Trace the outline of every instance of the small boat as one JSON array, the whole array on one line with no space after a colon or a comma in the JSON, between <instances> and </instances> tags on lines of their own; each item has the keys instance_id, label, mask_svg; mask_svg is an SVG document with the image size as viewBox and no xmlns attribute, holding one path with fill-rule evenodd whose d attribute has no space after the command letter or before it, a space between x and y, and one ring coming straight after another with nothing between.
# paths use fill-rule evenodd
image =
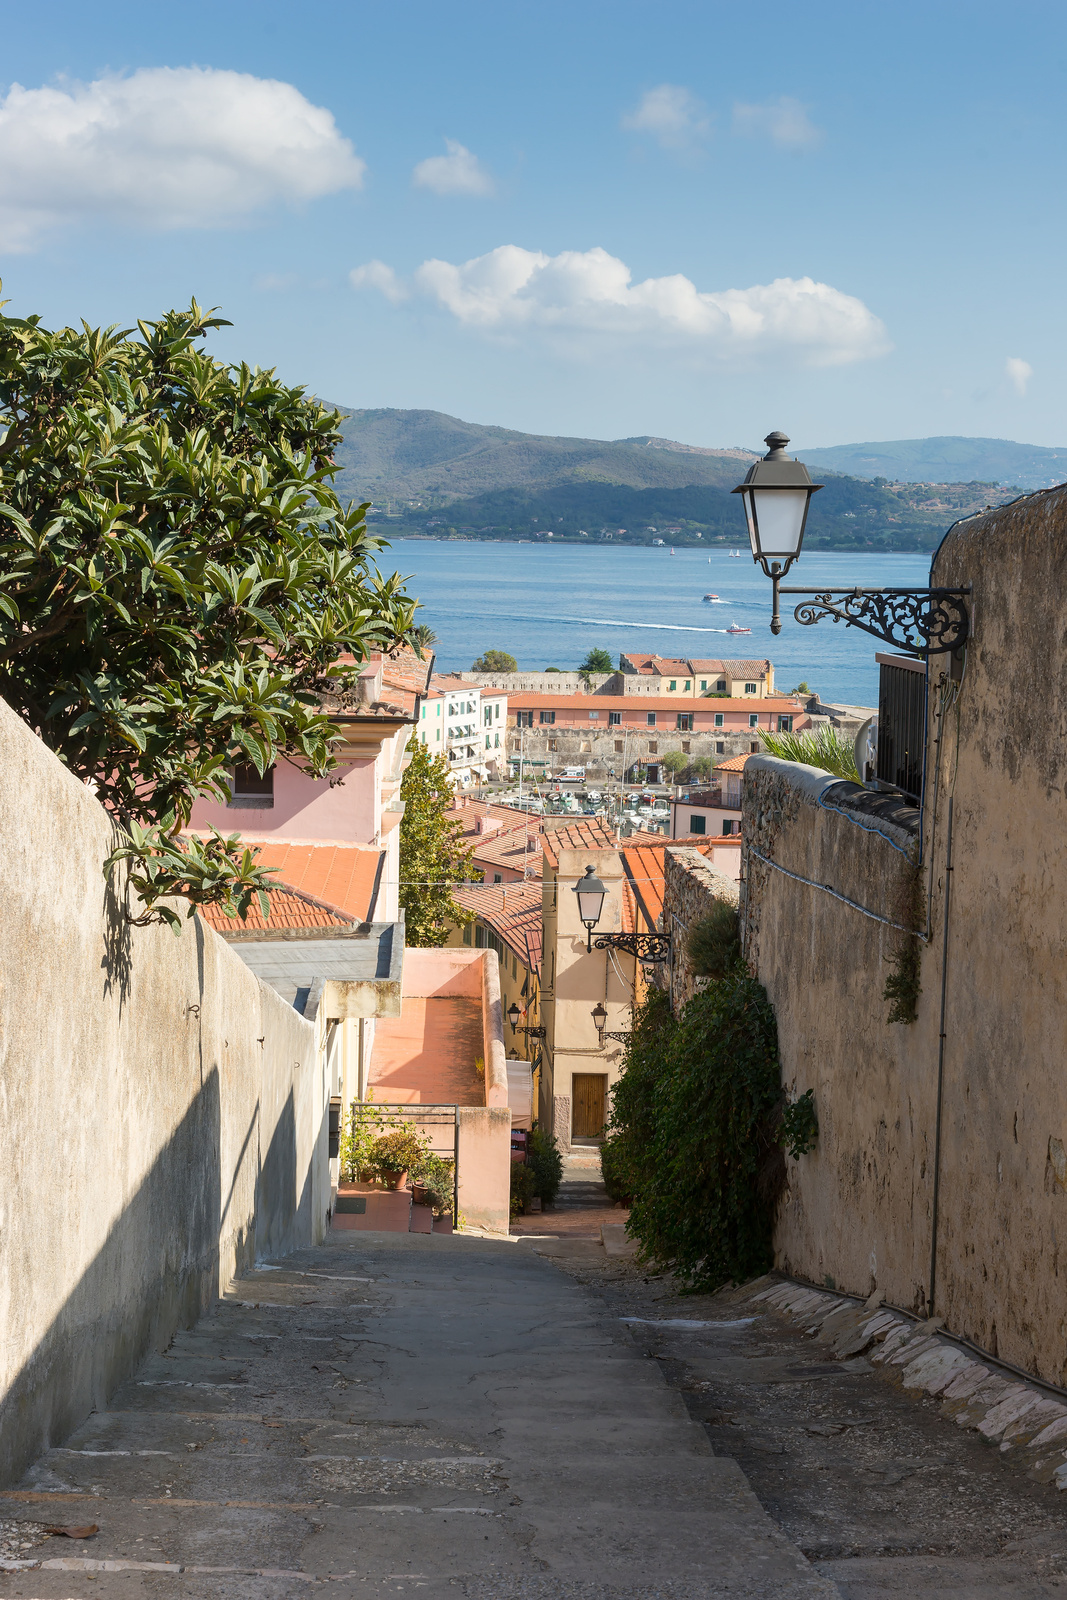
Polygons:
<instances>
[{"instance_id":1,"label":"small boat","mask_svg":"<svg viewBox=\"0 0 1067 1600\"><path fill-rule=\"evenodd\" d=\"M719 596L715 593L708 593L703 596L703 602L713 602L719 600Z\"/></svg>"},{"instance_id":2,"label":"small boat","mask_svg":"<svg viewBox=\"0 0 1067 1600\"><path fill-rule=\"evenodd\" d=\"M730 558L740 558L742 553L740 550L734 550L729 552Z\"/></svg>"},{"instance_id":3,"label":"small boat","mask_svg":"<svg viewBox=\"0 0 1067 1600\"><path fill-rule=\"evenodd\" d=\"M670 547L670 554L672 557L675 553L674 547Z\"/></svg>"},{"instance_id":4,"label":"small boat","mask_svg":"<svg viewBox=\"0 0 1067 1600\"><path fill-rule=\"evenodd\" d=\"M724 631L728 634L734 635L741 634L749 634L753 631L748 627L744 627L734 624Z\"/></svg>"}]
</instances>

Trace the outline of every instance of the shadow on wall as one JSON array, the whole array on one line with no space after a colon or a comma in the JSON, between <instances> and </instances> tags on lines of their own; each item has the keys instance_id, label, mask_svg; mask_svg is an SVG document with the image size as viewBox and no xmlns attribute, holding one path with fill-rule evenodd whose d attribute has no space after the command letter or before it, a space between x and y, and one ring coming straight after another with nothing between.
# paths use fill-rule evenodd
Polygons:
<instances>
[{"instance_id":1,"label":"shadow on wall","mask_svg":"<svg viewBox=\"0 0 1067 1600\"><path fill-rule=\"evenodd\" d=\"M213 1068L183 1119L150 1168L133 1198L110 1227L105 1241L0 1402L0 1482L14 1483L37 1454L62 1441L91 1411L102 1410L147 1350L165 1351L177 1330L191 1327L218 1295L220 1247L235 1189L246 1163L258 1157L259 1106L255 1107L226 1195L222 1194L219 1073ZM259 1167L255 1231L240 1225L232 1235L239 1274L249 1269L256 1259L293 1248L293 1233L311 1235L312 1179L310 1168L298 1192L297 1129L293 1097L290 1093ZM141 1287L136 1295L125 1292L132 1258ZM177 1208L181 1210L181 1227L173 1226Z\"/></svg>"}]
</instances>

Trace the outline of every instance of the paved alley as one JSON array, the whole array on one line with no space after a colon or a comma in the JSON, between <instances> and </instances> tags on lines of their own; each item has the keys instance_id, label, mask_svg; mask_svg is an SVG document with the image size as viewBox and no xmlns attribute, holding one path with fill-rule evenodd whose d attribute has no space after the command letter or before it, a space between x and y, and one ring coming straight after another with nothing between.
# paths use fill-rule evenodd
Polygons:
<instances>
[{"instance_id":1,"label":"paved alley","mask_svg":"<svg viewBox=\"0 0 1067 1600\"><path fill-rule=\"evenodd\" d=\"M524 1242L495 1242L462 1236L346 1234L235 1284L223 1303L140 1372L58 1449L50 1450L0 1502L6 1529L17 1520L25 1544L40 1524L99 1525L88 1543L44 1536L21 1557L41 1564L0 1577L3 1595L47 1599L90 1595L275 1596L418 1591L425 1596L605 1600L645 1597L831 1597L838 1591L814 1570L760 1506L736 1462L712 1453L705 1433L610 1308Z\"/></svg>"}]
</instances>

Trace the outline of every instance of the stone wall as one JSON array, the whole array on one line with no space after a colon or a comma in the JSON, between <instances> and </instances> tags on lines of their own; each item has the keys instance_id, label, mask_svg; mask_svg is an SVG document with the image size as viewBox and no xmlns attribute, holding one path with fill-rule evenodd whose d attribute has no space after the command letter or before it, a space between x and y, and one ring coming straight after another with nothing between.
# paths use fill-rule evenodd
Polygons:
<instances>
[{"instance_id":1,"label":"stone wall","mask_svg":"<svg viewBox=\"0 0 1067 1600\"><path fill-rule=\"evenodd\" d=\"M693 924L709 914L718 902L725 902L736 907L739 899L738 885L713 868L699 850L687 846L665 849L664 898L661 929L671 937L670 968L654 969L657 982L669 985L674 1013L679 1014L686 1003L705 981L694 974L688 957L688 937Z\"/></svg>"},{"instance_id":2,"label":"stone wall","mask_svg":"<svg viewBox=\"0 0 1067 1600\"><path fill-rule=\"evenodd\" d=\"M549 771L558 771L568 766L583 764L592 775L605 776L614 770L620 775L624 758L628 768L657 764L668 751L682 751L683 744L690 746L687 755L694 761L704 757L716 764L737 755L750 753L754 744L760 745L756 730L723 728L704 732L681 732L675 729L626 729L619 727L570 728L562 726L538 726L522 730L508 728L507 753L511 763L517 763L521 749L526 765L541 764ZM649 737L657 746L657 753L648 753ZM615 751L616 742L625 742L625 751Z\"/></svg>"},{"instance_id":3,"label":"stone wall","mask_svg":"<svg viewBox=\"0 0 1067 1600\"><path fill-rule=\"evenodd\" d=\"M921 992L916 1022L887 1024L883 988L902 937L885 923L903 920L918 898L909 831L845 807L829 811L834 796L804 769L758 757L745 769L746 948L776 1007L785 1079L798 1092L813 1086L821 1129L817 1150L794 1164L777 1236L781 1265L859 1294L878 1286L892 1301L924 1311L930 1304L934 1173L939 1164L934 1309L955 1333L1050 1381L1067 1384L1067 1294L1061 1274L1061 1233L1067 1237L1067 965L1067 649L1067 489L1040 492L954 527L933 560L933 584L972 587L973 636L954 677L945 658L933 658L919 902ZM936 1138L939 1072L942 1083L941 1138Z\"/></svg>"},{"instance_id":4,"label":"stone wall","mask_svg":"<svg viewBox=\"0 0 1067 1600\"><path fill-rule=\"evenodd\" d=\"M164 927L131 928L100 870L114 838L109 818L96 801L7 707L0 702L0 1132L5 1163L0 1264L0 1475L10 1483L29 1459L60 1440L94 1408L101 1409L147 1348L164 1349L177 1327L190 1325L230 1278L262 1255L275 1256L321 1239L330 1199L324 1083L315 1028L250 973L237 954L196 918L176 937Z\"/></svg>"}]
</instances>

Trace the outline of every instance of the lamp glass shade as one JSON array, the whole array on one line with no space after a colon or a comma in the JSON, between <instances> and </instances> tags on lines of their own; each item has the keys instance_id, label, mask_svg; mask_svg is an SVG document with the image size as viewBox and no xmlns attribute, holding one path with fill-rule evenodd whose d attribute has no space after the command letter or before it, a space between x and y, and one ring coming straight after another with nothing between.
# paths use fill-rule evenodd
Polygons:
<instances>
[{"instance_id":1,"label":"lamp glass shade","mask_svg":"<svg viewBox=\"0 0 1067 1600\"><path fill-rule=\"evenodd\" d=\"M592 1019L599 1032L605 1027L608 1015L606 1009L602 1003L598 1003L592 1013Z\"/></svg>"},{"instance_id":2,"label":"lamp glass shade","mask_svg":"<svg viewBox=\"0 0 1067 1600\"><path fill-rule=\"evenodd\" d=\"M596 877L592 866L587 866L584 877L573 888L578 900L579 917L583 925L590 930L599 922L603 904L607 891L602 882Z\"/></svg>"},{"instance_id":3,"label":"lamp glass shade","mask_svg":"<svg viewBox=\"0 0 1067 1600\"><path fill-rule=\"evenodd\" d=\"M744 509L752 554L754 559L758 559L759 550L752 498L753 491L747 489L742 492L742 502Z\"/></svg>"},{"instance_id":4,"label":"lamp glass shade","mask_svg":"<svg viewBox=\"0 0 1067 1600\"><path fill-rule=\"evenodd\" d=\"M744 496L754 554L787 560L798 556L802 541L810 492L804 488L753 488Z\"/></svg>"},{"instance_id":5,"label":"lamp glass shade","mask_svg":"<svg viewBox=\"0 0 1067 1600\"><path fill-rule=\"evenodd\" d=\"M520 1010L517 1004L513 1002L509 1008L507 1013L508 1019L513 1029L517 1027L520 1015Z\"/></svg>"}]
</instances>

